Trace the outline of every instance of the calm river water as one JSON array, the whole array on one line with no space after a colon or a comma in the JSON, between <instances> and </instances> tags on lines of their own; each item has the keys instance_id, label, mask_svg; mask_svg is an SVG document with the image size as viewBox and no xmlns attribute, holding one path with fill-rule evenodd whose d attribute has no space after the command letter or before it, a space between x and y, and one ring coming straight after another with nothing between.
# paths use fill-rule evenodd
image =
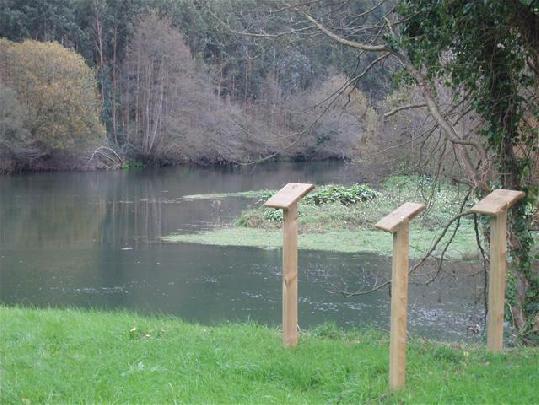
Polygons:
<instances>
[{"instance_id":1,"label":"calm river water","mask_svg":"<svg viewBox=\"0 0 539 405\"><path fill-rule=\"evenodd\" d=\"M279 325L281 294L280 271L281 250L162 243L159 238L174 232L189 232L229 224L251 201L241 198L230 198L219 200L182 200L182 196L190 194L233 192L280 187L287 182L348 183L373 179L354 166L330 162L302 164L283 163L231 169L171 168L107 172L34 174L0 177L0 303L11 305L91 307L110 310L125 309L146 313L175 314L186 320L207 324L251 320L272 325ZM300 251L300 326L305 328L328 322L349 326L388 328L389 298L387 289L365 296L346 298L333 292L345 284L353 288L366 288L388 274L391 266L390 259L370 254L347 254L312 251ZM447 340L481 339L467 333L467 326L482 322L483 279L477 268L465 263L451 263L441 280L427 287L420 283L410 285L410 334Z\"/></svg>"}]
</instances>

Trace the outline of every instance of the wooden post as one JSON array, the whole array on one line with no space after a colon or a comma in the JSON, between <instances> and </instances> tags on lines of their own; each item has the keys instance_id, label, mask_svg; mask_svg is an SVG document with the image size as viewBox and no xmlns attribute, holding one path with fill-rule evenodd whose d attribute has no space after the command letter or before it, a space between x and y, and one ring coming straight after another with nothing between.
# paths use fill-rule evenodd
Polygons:
<instances>
[{"instance_id":1,"label":"wooden post","mask_svg":"<svg viewBox=\"0 0 539 405\"><path fill-rule=\"evenodd\" d=\"M390 350L389 361L389 381L390 389L394 391L404 387L405 379L407 332L408 281L409 263L409 221L425 209L424 204L406 203L379 221L375 226L393 234L393 250L391 292Z\"/></svg>"},{"instance_id":2,"label":"wooden post","mask_svg":"<svg viewBox=\"0 0 539 405\"><path fill-rule=\"evenodd\" d=\"M507 262L506 259L506 240L507 210L525 195L523 192L511 190L497 189L492 192L472 207L471 211L477 213L483 214L491 216L490 245L490 260L488 302L487 331L487 347L490 352L500 352L503 348L503 333Z\"/></svg>"},{"instance_id":3,"label":"wooden post","mask_svg":"<svg viewBox=\"0 0 539 405\"><path fill-rule=\"evenodd\" d=\"M297 248L297 203L293 203L288 209L284 209L283 238L283 269L282 292L282 311L283 333L283 343L287 346L296 346L298 339L297 327L298 323L298 299Z\"/></svg>"},{"instance_id":4,"label":"wooden post","mask_svg":"<svg viewBox=\"0 0 539 405\"><path fill-rule=\"evenodd\" d=\"M283 209L283 244L282 313L283 343L286 346L293 346L297 345L298 339L298 284L297 261L298 256L297 249L297 238L298 230L297 219L298 215L297 202L315 187L311 184L297 183L289 183L268 200L264 205L272 208Z\"/></svg>"}]
</instances>

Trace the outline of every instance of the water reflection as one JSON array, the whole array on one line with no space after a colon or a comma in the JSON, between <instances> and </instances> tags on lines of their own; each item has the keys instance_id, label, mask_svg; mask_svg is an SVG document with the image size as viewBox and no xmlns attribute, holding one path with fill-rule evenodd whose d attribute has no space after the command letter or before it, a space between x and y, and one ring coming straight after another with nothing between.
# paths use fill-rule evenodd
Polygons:
<instances>
[{"instance_id":1,"label":"water reflection","mask_svg":"<svg viewBox=\"0 0 539 405\"><path fill-rule=\"evenodd\" d=\"M237 198L195 201L182 200L181 196L191 194L233 192L264 188L277 188L289 181L310 181L320 184L331 182L352 182L364 180L356 167L332 163L306 165L276 164L240 169L205 169L181 168L120 172L39 174L0 178L0 302L11 304L95 307L107 309L125 308L143 312L176 314L188 320L206 323L248 319L271 324L279 323L281 295L279 250L162 244L159 238L172 232L197 230L230 223L250 201ZM383 290L371 295L348 299L328 291L341 285L356 286L374 285L378 278L388 274L390 263L388 259L366 254L357 255L314 252L302 252L300 256L300 318L302 328L329 321L343 325L388 327L389 293ZM410 286L410 324L412 333L446 339L466 339L466 325L477 322L480 313L483 279L466 264L454 263L455 275L446 277L428 289L421 284Z\"/></svg>"}]
</instances>

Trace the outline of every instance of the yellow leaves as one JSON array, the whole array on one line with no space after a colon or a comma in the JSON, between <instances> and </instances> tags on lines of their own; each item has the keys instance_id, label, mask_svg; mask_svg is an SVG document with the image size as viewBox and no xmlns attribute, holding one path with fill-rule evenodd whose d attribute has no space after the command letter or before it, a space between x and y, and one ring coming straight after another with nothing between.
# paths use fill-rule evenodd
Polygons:
<instances>
[{"instance_id":1,"label":"yellow leaves","mask_svg":"<svg viewBox=\"0 0 539 405\"><path fill-rule=\"evenodd\" d=\"M34 141L40 143L50 150L59 149L68 149L72 147L90 147L99 142L105 134L104 128L100 120L101 106L97 91L97 84L94 73L81 56L55 42L40 42L29 40L22 43L14 43L0 38L0 77L5 84L15 90L19 102L27 107L28 111L24 126L31 132Z\"/></svg>"}]
</instances>

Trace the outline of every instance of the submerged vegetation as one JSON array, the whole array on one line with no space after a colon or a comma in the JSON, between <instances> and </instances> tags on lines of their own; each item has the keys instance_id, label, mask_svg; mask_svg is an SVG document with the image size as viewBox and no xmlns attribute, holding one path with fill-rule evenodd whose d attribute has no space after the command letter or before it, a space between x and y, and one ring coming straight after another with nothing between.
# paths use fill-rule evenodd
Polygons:
<instances>
[{"instance_id":1,"label":"submerged vegetation","mask_svg":"<svg viewBox=\"0 0 539 405\"><path fill-rule=\"evenodd\" d=\"M464 192L456 186L446 183L441 184L425 177L403 176L392 176L382 183L377 190L365 184L321 186L303 199L299 206L299 229L301 233L299 244L300 249L312 249L345 252L370 252L389 255L392 250L392 241L391 237L375 229L373 224L406 201L429 202L426 212L411 224L411 244L410 253L412 257L419 258L430 248L441 228L455 215L459 212ZM205 244L268 247L274 248L282 246L282 238L279 230L282 222L282 211L266 208L262 204L274 191L263 190L232 194L228 196L244 196L258 199L254 206L244 211L232 226L194 234L182 234L170 235L162 239L169 242L201 243ZM453 241L443 257L457 259L469 258L478 255L473 219L462 218L458 232L452 237L454 226L450 228L437 251L440 252L451 237ZM223 198L227 195L222 194L217 197L213 195L207 198Z\"/></svg>"},{"instance_id":2,"label":"submerged vegetation","mask_svg":"<svg viewBox=\"0 0 539 405\"><path fill-rule=\"evenodd\" d=\"M229 324L213 327L187 324L172 317L146 317L128 313L104 313L76 310L42 310L0 307L0 371L2 378L0 389L0 403L169 403L179 401L189 403L354 403L377 402L400 403L533 403L536 399L536 382L539 378L539 351L524 348L497 355L487 354L484 349L472 346L443 344L411 339L407 375L407 388L395 394L389 394L387 385L389 340L387 334L371 331L344 331L328 325L302 332L299 346L294 349L283 349L278 330L254 324Z\"/></svg>"},{"instance_id":3,"label":"submerged vegetation","mask_svg":"<svg viewBox=\"0 0 539 405\"><path fill-rule=\"evenodd\" d=\"M305 233L300 235L298 243L299 249L329 251L344 253L356 253L361 252L391 255L393 243L391 235L380 231L370 230L336 230L318 233ZM282 232L278 230L273 230L242 227L230 227L190 234L175 234L163 238L165 242L203 244L221 246L237 246L267 248L280 248L282 244ZM455 239L444 257L448 259L468 259L476 257L477 253L474 244L473 233L460 233ZM410 239L410 257L416 259L421 258L437 235L434 231L426 232L420 228L412 227Z\"/></svg>"}]
</instances>

